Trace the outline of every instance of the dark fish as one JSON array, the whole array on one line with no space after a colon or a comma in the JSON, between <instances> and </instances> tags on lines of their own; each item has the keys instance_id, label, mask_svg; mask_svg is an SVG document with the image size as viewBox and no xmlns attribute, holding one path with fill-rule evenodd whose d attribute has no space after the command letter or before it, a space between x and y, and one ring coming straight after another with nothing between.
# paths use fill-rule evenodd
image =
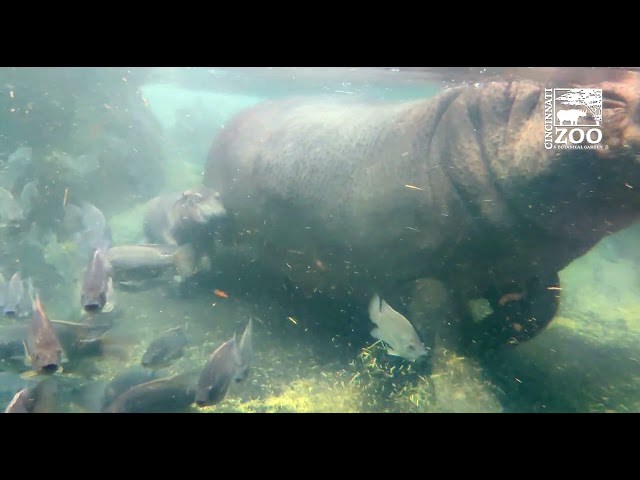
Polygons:
<instances>
[{"instance_id":1,"label":"dark fish","mask_svg":"<svg viewBox=\"0 0 640 480\"><path fill-rule=\"evenodd\" d=\"M154 380L158 378L158 371L144 368L138 366L134 366L117 374L107 386L104 391L103 403L103 407L108 407L113 401L113 400L126 391L135 386Z\"/></svg>"},{"instance_id":2,"label":"dark fish","mask_svg":"<svg viewBox=\"0 0 640 480\"><path fill-rule=\"evenodd\" d=\"M74 241L78 244L80 253L88 255L95 249L99 249L105 251L110 247L112 240L111 230L103 213L94 205L88 202L82 202L79 207L68 203L65 209L65 227L73 229L72 234Z\"/></svg>"},{"instance_id":3,"label":"dark fish","mask_svg":"<svg viewBox=\"0 0 640 480\"><path fill-rule=\"evenodd\" d=\"M167 413L184 411L192 405L194 396L193 374L189 373L150 381L130 388L113 400L102 412L106 413Z\"/></svg>"},{"instance_id":4,"label":"dark fish","mask_svg":"<svg viewBox=\"0 0 640 480\"><path fill-rule=\"evenodd\" d=\"M32 368L35 372L42 373L55 373L61 365L63 350L61 345L53 329L52 325L41 304L37 291L33 300L33 311L30 324L28 325L27 337L25 344L26 352L30 359Z\"/></svg>"},{"instance_id":5,"label":"dark fish","mask_svg":"<svg viewBox=\"0 0 640 480\"><path fill-rule=\"evenodd\" d=\"M198 380L197 386L195 403L201 407L214 405L222 401L226 396L230 386L234 380L237 380L239 372L242 371L243 361L234 335L232 338L224 343L213 352L202 371Z\"/></svg>"},{"instance_id":6,"label":"dark fish","mask_svg":"<svg viewBox=\"0 0 640 480\"><path fill-rule=\"evenodd\" d=\"M179 247L171 245L146 244L148 245L130 245L116 246L109 249L106 254L107 259L112 269L112 275L116 281L138 280L156 277L170 271L176 271L182 279L189 277L195 271L193 247L189 244Z\"/></svg>"},{"instance_id":7,"label":"dark fish","mask_svg":"<svg viewBox=\"0 0 640 480\"><path fill-rule=\"evenodd\" d=\"M34 389L30 388L24 388L16 393L15 395L4 411L4 413L30 413L32 412L36 402L36 395Z\"/></svg>"},{"instance_id":8,"label":"dark fish","mask_svg":"<svg viewBox=\"0 0 640 480\"><path fill-rule=\"evenodd\" d=\"M190 342L189 336L183 327L176 327L166 331L163 335L152 341L142 358L141 364L145 367L156 368L168 365L172 361L177 359L183 356L185 352L185 348Z\"/></svg>"},{"instance_id":9,"label":"dark fish","mask_svg":"<svg viewBox=\"0 0 640 480\"><path fill-rule=\"evenodd\" d=\"M19 314L19 307L23 300L24 292L24 286L19 272L16 272L12 277L7 287L5 296L4 307L4 315L8 317L14 317Z\"/></svg>"},{"instance_id":10,"label":"dark fish","mask_svg":"<svg viewBox=\"0 0 640 480\"><path fill-rule=\"evenodd\" d=\"M198 382L196 394L196 405L201 406L215 405L224 399L232 382L241 382L248 377L251 362L253 354L252 341L252 319L250 319L239 342L236 342L236 336L224 343L214 351L201 373Z\"/></svg>"},{"instance_id":11,"label":"dark fish","mask_svg":"<svg viewBox=\"0 0 640 480\"><path fill-rule=\"evenodd\" d=\"M84 275L82 286L81 299L81 305L84 311L91 313L102 311L109 301L112 293L112 281L110 275L110 268L103 252L99 249L95 249L92 254Z\"/></svg>"},{"instance_id":12,"label":"dark fish","mask_svg":"<svg viewBox=\"0 0 640 480\"><path fill-rule=\"evenodd\" d=\"M56 384L49 379L44 379L33 387L27 387L17 392L5 410L5 413L48 413L53 411L54 405L54 401L57 388Z\"/></svg>"},{"instance_id":13,"label":"dark fish","mask_svg":"<svg viewBox=\"0 0 640 480\"><path fill-rule=\"evenodd\" d=\"M49 320L59 341L66 355L71 359L79 357L98 356L104 355L106 351L117 343L116 338L109 338L105 336L112 326L111 322L106 322L102 324L77 323L58 320Z\"/></svg>"}]
</instances>

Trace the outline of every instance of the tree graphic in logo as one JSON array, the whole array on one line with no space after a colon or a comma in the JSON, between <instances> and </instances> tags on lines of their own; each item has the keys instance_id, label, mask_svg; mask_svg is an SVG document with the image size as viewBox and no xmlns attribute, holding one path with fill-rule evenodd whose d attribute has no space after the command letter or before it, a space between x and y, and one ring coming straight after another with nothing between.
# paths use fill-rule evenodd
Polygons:
<instances>
[{"instance_id":1,"label":"tree graphic in logo","mask_svg":"<svg viewBox=\"0 0 640 480\"><path fill-rule=\"evenodd\" d=\"M559 125L564 125L564 121L569 121L569 125L577 125L579 118L586 116L588 111L595 121L595 125L600 126L602 118L602 89L578 88L573 89L555 89L556 96L554 101L563 105L574 106L582 106L586 110L576 109L557 109L556 115ZM564 93L557 95L562 91Z\"/></svg>"}]
</instances>

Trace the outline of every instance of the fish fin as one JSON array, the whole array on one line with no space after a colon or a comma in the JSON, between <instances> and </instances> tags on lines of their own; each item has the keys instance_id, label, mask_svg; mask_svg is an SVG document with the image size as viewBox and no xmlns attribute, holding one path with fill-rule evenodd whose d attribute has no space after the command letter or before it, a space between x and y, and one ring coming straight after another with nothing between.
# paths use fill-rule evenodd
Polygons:
<instances>
[{"instance_id":1,"label":"fish fin","mask_svg":"<svg viewBox=\"0 0 640 480\"><path fill-rule=\"evenodd\" d=\"M380 331L380 329L376 327L377 328L372 329L370 333L373 337L379 340L381 340Z\"/></svg>"},{"instance_id":2,"label":"fish fin","mask_svg":"<svg viewBox=\"0 0 640 480\"><path fill-rule=\"evenodd\" d=\"M399 354L394 350L394 349L389 346L387 346L387 353L392 356L401 357L403 356Z\"/></svg>"},{"instance_id":3,"label":"fish fin","mask_svg":"<svg viewBox=\"0 0 640 480\"><path fill-rule=\"evenodd\" d=\"M30 367L31 365L31 361L26 341L23 340L24 354L24 365Z\"/></svg>"},{"instance_id":4,"label":"fish fin","mask_svg":"<svg viewBox=\"0 0 640 480\"><path fill-rule=\"evenodd\" d=\"M378 295L376 294L375 293L371 300L369 306L369 314L370 318L373 323L376 323L376 318L377 320L380 316L380 299Z\"/></svg>"},{"instance_id":5,"label":"fish fin","mask_svg":"<svg viewBox=\"0 0 640 480\"><path fill-rule=\"evenodd\" d=\"M74 322L62 320L50 319L50 323L55 324L63 325L67 325L81 327L86 327L87 325L83 323Z\"/></svg>"},{"instance_id":6,"label":"fish fin","mask_svg":"<svg viewBox=\"0 0 640 480\"><path fill-rule=\"evenodd\" d=\"M181 278L183 280L191 276L195 273L196 269L195 251L193 245L189 244L185 244L176 251L173 255L174 261L178 274Z\"/></svg>"},{"instance_id":7,"label":"fish fin","mask_svg":"<svg viewBox=\"0 0 640 480\"><path fill-rule=\"evenodd\" d=\"M380 314L383 315L388 312L395 312L388 304L386 301L382 300L380 302Z\"/></svg>"},{"instance_id":8,"label":"fish fin","mask_svg":"<svg viewBox=\"0 0 640 480\"><path fill-rule=\"evenodd\" d=\"M106 302L101 311L104 313L108 313L112 311L115 306L116 295L115 290L113 286L113 280L111 276L108 279L107 285L106 298Z\"/></svg>"},{"instance_id":9,"label":"fish fin","mask_svg":"<svg viewBox=\"0 0 640 480\"><path fill-rule=\"evenodd\" d=\"M160 332L162 334L164 334L169 333L173 331L177 331L181 329L185 329L185 327L181 325L176 325L178 326L171 327Z\"/></svg>"},{"instance_id":10,"label":"fish fin","mask_svg":"<svg viewBox=\"0 0 640 480\"><path fill-rule=\"evenodd\" d=\"M21 378L26 379L32 378L38 375L38 373L32 370L20 374L20 376Z\"/></svg>"},{"instance_id":11,"label":"fish fin","mask_svg":"<svg viewBox=\"0 0 640 480\"><path fill-rule=\"evenodd\" d=\"M58 365L58 369L57 369L56 373L60 374L64 372L64 369L62 365Z\"/></svg>"},{"instance_id":12,"label":"fish fin","mask_svg":"<svg viewBox=\"0 0 640 480\"><path fill-rule=\"evenodd\" d=\"M252 342L252 318L250 318L241 337L239 345L239 352L243 363L247 364L247 369L253 355Z\"/></svg>"}]
</instances>

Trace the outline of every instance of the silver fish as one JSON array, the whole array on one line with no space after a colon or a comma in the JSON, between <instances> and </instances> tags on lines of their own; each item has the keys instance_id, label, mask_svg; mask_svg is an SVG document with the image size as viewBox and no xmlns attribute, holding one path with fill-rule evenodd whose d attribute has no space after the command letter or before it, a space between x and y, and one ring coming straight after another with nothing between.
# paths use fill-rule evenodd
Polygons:
<instances>
[{"instance_id":1,"label":"silver fish","mask_svg":"<svg viewBox=\"0 0 640 480\"><path fill-rule=\"evenodd\" d=\"M190 337L183 327L176 327L166 331L160 336L151 342L144 354L141 361L142 366L153 368L164 366L184 355L185 349L190 342Z\"/></svg>"},{"instance_id":2,"label":"silver fish","mask_svg":"<svg viewBox=\"0 0 640 480\"><path fill-rule=\"evenodd\" d=\"M387 352L391 355L402 357L408 360L414 361L421 356L427 354L426 349L413 326L404 316L392 308L376 294L375 294L370 303L369 308L370 320L378 326L371 331L371 335L388 345Z\"/></svg>"}]
</instances>

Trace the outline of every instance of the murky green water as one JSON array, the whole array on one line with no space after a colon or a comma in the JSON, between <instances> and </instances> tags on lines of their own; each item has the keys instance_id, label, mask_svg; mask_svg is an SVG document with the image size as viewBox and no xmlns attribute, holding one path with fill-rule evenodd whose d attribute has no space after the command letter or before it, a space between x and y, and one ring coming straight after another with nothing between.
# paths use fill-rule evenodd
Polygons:
<instances>
[{"instance_id":1,"label":"murky green water","mask_svg":"<svg viewBox=\"0 0 640 480\"><path fill-rule=\"evenodd\" d=\"M369 333L371 325L366 311L315 294L311 301L285 279L264 274L248 260L237 263L214 259L211 272L179 289L170 275L151 288L133 292L116 286L115 319L103 355L72 358L54 378L61 381L54 411L88 412L99 409L100 388L125 369L139 364L148 344L165 329L184 325L192 340L184 356L162 371L162 376L200 370L215 349L235 334L241 335L249 319L253 319L253 356L247 381L232 384L225 400L216 405L202 408L190 405L176 411L213 412L635 412L640 410L640 256L637 246L640 233L637 224L608 238L560 272L562 291L561 307L551 324L534 339L480 360L435 344L432 369L391 357ZM254 69L159 69L129 90L135 74L125 71L73 72L65 83L64 72L20 71L0 69L2 187L19 197L21 188L32 178L40 182L38 206L22 231L13 235L2 218L0 271L8 281L16 270L32 281L51 320L81 321L79 295L86 263L73 240L59 233L66 202L90 201L103 211L111 228L113 245L143 243L143 220L146 202L158 194L191 189L201 183L210 142L240 110L270 98L329 93L378 102L429 98L445 88L440 80L356 73L293 71L281 74ZM38 381L23 360L14 356L0 361L0 402L7 404L19 389ZM16 170L7 159L21 144L33 147L33 162L18 172L13 186L6 178ZM82 162L68 163L59 152L77 159L90 152L101 155L100 167L91 171ZM0 338L21 322L28 323L30 318L17 319L0 318ZM51 77L49 92L34 79ZM34 127L49 133L34 136ZM63 109L68 118L57 118Z\"/></svg>"}]
</instances>

